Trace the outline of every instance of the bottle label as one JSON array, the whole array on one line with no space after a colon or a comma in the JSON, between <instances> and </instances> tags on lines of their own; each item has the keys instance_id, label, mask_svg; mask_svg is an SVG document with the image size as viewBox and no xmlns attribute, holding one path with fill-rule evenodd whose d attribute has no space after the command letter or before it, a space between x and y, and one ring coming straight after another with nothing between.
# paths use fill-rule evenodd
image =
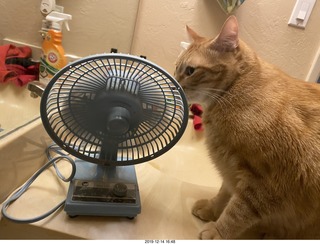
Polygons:
<instances>
[{"instance_id":1,"label":"bottle label","mask_svg":"<svg viewBox=\"0 0 320 244\"><path fill-rule=\"evenodd\" d=\"M51 65L42 57L40 59L40 66L39 71L41 78L51 78L60 70L58 69L57 69ZM48 58L51 63L55 63L50 60L52 60L56 62L57 60L56 54L55 56L51 56L49 53Z\"/></svg>"}]
</instances>

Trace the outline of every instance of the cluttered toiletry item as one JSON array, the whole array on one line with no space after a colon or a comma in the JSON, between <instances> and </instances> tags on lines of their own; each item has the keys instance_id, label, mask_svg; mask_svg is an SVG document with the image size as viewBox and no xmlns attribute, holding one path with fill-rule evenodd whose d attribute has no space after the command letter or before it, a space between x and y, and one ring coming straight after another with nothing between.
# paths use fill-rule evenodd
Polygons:
<instances>
[{"instance_id":1,"label":"cluttered toiletry item","mask_svg":"<svg viewBox=\"0 0 320 244\"><path fill-rule=\"evenodd\" d=\"M65 52L62 43L62 29L63 23L69 32L68 20L72 19L71 15L54 11L53 11L47 15L42 27L41 34L43 38L42 51L42 55L40 59L40 81L41 81L47 84L50 80L59 70L67 65L67 60L65 56Z\"/></svg>"}]
</instances>

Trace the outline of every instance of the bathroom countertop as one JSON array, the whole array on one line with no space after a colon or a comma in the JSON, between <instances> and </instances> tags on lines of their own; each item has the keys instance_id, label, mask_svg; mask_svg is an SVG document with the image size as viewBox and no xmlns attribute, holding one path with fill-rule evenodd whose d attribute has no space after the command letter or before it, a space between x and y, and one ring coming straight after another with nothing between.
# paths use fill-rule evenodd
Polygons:
<instances>
[{"instance_id":1,"label":"bathroom countertop","mask_svg":"<svg viewBox=\"0 0 320 244\"><path fill-rule=\"evenodd\" d=\"M197 141L195 147L180 142L172 149L162 156L147 163L135 165L139 186L142 210L140 214L132 220L121 217L106 217L78 216L72 219L61 209L44 220L31 224L16 224L4 219L7 229L0 230L0 235L9 236L10 229L16 233L18 229L25 231L30 227L34 227L34 238L49 238L62 239L66 238L95 239L162 239L166 240L197 239L199 230L203 227L203 222L192 215L191 210L193 203L197 200L203 198L209 198L216 194L220 186L221 182L219 177L210 163L202 142ZM68 183L61 182L56 176L54 170L50 169L42 174L25 194L9 208L9 213L13 216L21 218L33 217L45 212L50 209L65 198L67 193ZM70 167L61 162L61 169L67 172ZM46 230L53 233L45 234ZM177 158L177 154L182 156Z\"/></svg>"}]
</instances>

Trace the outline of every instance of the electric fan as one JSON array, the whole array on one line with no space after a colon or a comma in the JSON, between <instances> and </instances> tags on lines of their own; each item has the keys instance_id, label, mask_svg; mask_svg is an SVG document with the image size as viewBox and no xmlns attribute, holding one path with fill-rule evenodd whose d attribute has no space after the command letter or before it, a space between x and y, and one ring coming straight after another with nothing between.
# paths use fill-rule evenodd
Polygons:
<instances>
[{"instance_id":1,"label":"electric fan","mask_svg":"<svg viewBox=\"0 0 320 244\"><path fill-rule=\"evenodd\" d=\"M131 55L111 53L91 56L79 60L70 64L58 72L47 85L41 100L41 116L45 129L53 140L63 149L76 157L76 174L70 184L64 209L69 216L85 215L106 216L121 216L133 218L141 212L141 206L139 192L134 164L142 163L160 156L174 146L182 136L187 125L188 115L188 106L182 89L175 79L163 69L148 60Z\"/></svg>"}]
</instances>

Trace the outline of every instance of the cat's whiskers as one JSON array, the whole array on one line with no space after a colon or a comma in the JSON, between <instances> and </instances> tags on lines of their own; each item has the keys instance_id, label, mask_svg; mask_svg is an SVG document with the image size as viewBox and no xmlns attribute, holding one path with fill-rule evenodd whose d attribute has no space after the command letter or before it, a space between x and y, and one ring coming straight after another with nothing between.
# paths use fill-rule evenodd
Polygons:
<instances>
[{"instance_id":1,"label":"cat's whiskers","mask_svg":"<svg viewBox=\"0 0 320 244\"><path fill-rule=\"evenodd\" d=\"M229 98L234 99L235 99L235 103L240 102L238 101L247 102L248 97L250 97L254 99L254 96L253 98L250 92L252 90L248 88L248 89L242 91L243 94L236 93L236 94L229 91L221 90L223 89L209 88L201 88L210 91L224 93L222 94L228 95ZM233 103L232 103L222 95L223 96L219 95L220 98L225 100L226 101L231 105L233 105ZM255 104L251 104L251 106L255 106ZM245 94L245 96L242 95Z\"/></svg>"},{"instance_id":2,"label":"cat's whiskers","mask_svg":"<svg viewBox=\"0 0 320 244\"><path fill-rule=\"evenodd\" d=\"M225 103L218 98L220 97L215 94L210 93L208 92L202 91L201 94L203 94L208 98L214 101L215 102L216 102L220 105L221 109L223 109L223 105L225 105Z\"/></svg>"},{"instance_id":3,"label":"cat's whiskers","mask_svg":"<svg viewBox=\"0 0 320 244\"><path fill-rule=\"evenodd\" d=\"M228 105L233 106L233 104L222 96L218 94L210 92L211 91L206 91L206 89L202 89L200 90L192 90L195 92L200 94L198 95L205 95L205 96L213 101L218 103L221 108L221 109L225 109Z\"/></svg>"},{"instance_id":4,"label":"cat's whiskers","mask_svg":"<svg viewBox=\"0 0 320 244\"><path fill-rule=\"evenodd\" d=\"M223 96L220 95L220 94L209 92L211 91L205 91L203 90L201 91L209 97L213 98L214 100L220 102L218 103L223 103L225 106L230 105L232 108L233 106L233 104L227 99ZM226 93L230 93L229 92L218 89L210 88L212 89L208 88L210 89L206 89L204 90L218 91L222 91Z\"/></svg>"},{"instance_id":5,"label":"cat's whiskers","mask_svg":"<svg viewBox=\"0 0 320 244\"><path fill-rule=\"evenodd\" d=\"M202 89L210 91L218 92L228 94L232 95L230 94L233 94L228 91L226 91L222 89L213 88L207 87L202 87L204 88L200 88Z\"/></svg>"}]
</instances>

